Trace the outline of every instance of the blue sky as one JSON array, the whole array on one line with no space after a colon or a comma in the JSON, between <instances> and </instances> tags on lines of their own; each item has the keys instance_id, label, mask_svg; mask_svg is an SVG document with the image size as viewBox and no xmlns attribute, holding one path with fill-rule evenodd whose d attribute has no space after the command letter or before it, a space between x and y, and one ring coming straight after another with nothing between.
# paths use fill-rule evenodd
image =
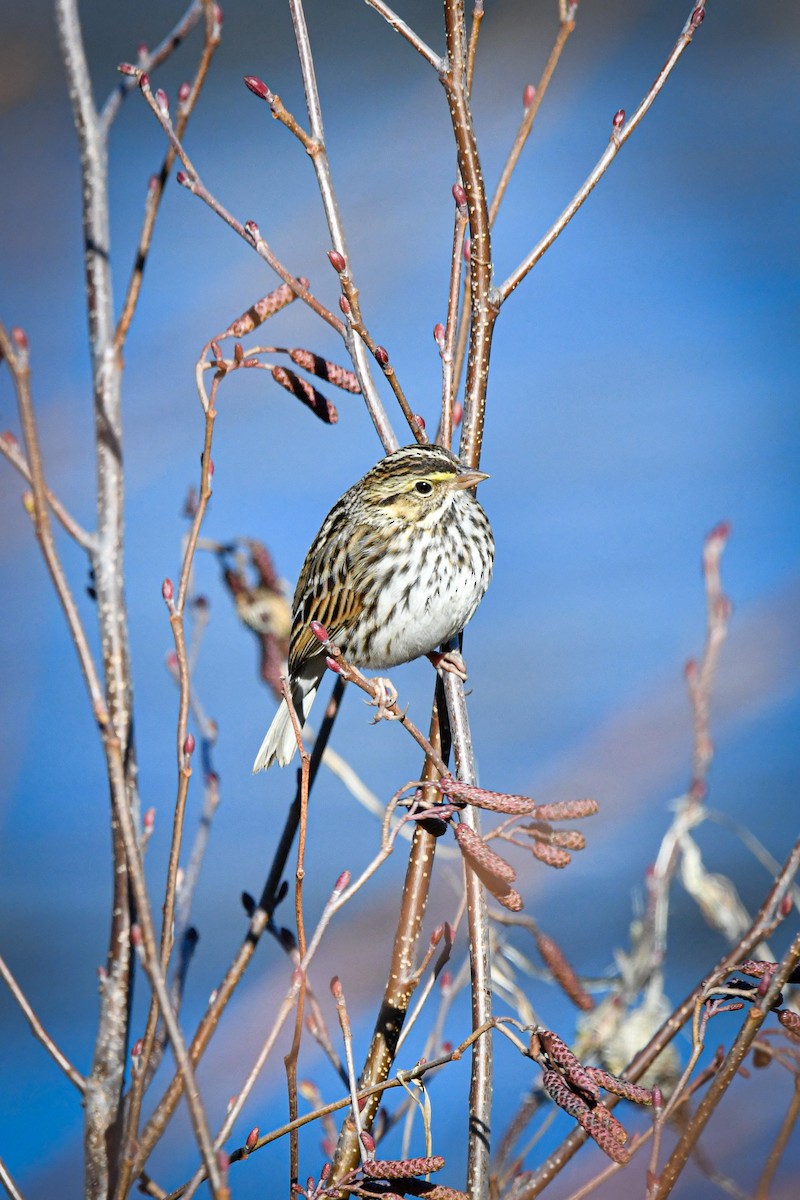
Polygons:
<instances>
[{"instance_id":1,"label":"blue sky","mask_svg":"<svg viewBox=\"0 0 800 1200\"><path fill-rule=\"evenodd\" d=\"M792 103L798 15L767 6L756 19L744 1L715 6L652 111L564 235L506 305L494 341L483 466L493 476L480 492L497 536L496 578L466 639L475 740L483 782L548 798L596 794L602 811L586 829L590 848L562 875L531 870L524 887L528 909L563 938L585 970L602 971L626 936L631 901L689 775L690 725L682 663L701 650L705 615L699 565L703 536L722 517L734 525L722 572L735 612L718 682L711 804L754 828L779 860L797 835L798 729L798 352L797 123ZM91 1057L96 967L104 957L109 871L102 762L78 670L19 499L20 480L0 463L0 656L4 686L0 695L0 945L53 1033L85 1071ZM178 570L184 493L196 480L203 433L192 368L203 342L274 285L261 261L194 198L170 185L126 356L127 568L143 799L161 814L147 860L156 881L163 874L172 794L175 692L163 666L170 635L159 587ZM445 316L453 161L443 95L430 70L366 8L308 3L333 168L366 317L419 411L435 425L440 370L431 328ZM0 317L27 328L48 481L84 524L92 524L93 477L76 153L48 4L12 5L0 94ZM283 5L228 4L224 43L186 144L207 183L241 219L254 218L284 260L335 305L336 284L308 159L239 81L257 73L299 114L303 104ZM224 384L215 438L215 492L204 532L210 537L256 536L268 542L281 572L293 582L308 544L332 503L380 454L360 401L338 396L339 425L326 429L257 372ZM502 279L561 211L604 148L616 109L633 110L668 53L689 6L622 1L583 10L499 219L494 241L495 272ZM234 620L211 560L199 560L196 578L213 611L196 677L200 696L221 726L216 756L223 796L196 913L202 938L187 1015L197 1015L242 932L239 891L257 891L290 780L276 772L252 781L248 770L273 708L257 681L252 644ZM80 1109L5 994L1 996L0 1091L5 1111L0 1149L30 1200L51 1195L54 1178L79 1180ZM488 4L475 88L476 121L486 179L495 180L518 119L523 85L538 76L554 32L552 7ZM136 94L127 102L112 136L112 248L117 294L122 295L149 176L160 162L161 134ZM99 96L114 85L116 63L159 35L178 4L82 5ZM377 829L335 784L319 790L321 838L310 849L313 905L342 868L368 860ZM337 742L383 798L418 771L417 753L396 727L369 728L366 710L351 696ZM391 863L385 890L363 898L320 966L318 991L338 969L367 1023L376 969L351 949L393 922L391 887L402 868ZM720 946L681 900L676 925L675 1000L702 974ZM768 879L728 833L707 829L702 842L714 868L732 874L746 901L757 907ZM228 1095L243 1057L234 1029L258 1029L258 1005L271 991L241 1000L207 1079L210 1096ZM276 323L274 338L341 358L334 337L295 304ZM394 680L424 725L431 670L422 662L399 669ZM87 623L93 619L81 553L64 543L63 558ZM246 1126L280 1121L282 1093L264 1086ZM284 967L270 946L253 969L264 989L280 988ZM398 5L438 47L438 6ZM190 47L156 79L173 95L193 59ZM17 429L8 377L0 371L0 427ZM450 915L455 901L444 874L431 923ZM571 1021L537 990L548 1020ZM309 1139L307 1173L319 1167L314 1133Z\"/></svg>"}]
</instances>

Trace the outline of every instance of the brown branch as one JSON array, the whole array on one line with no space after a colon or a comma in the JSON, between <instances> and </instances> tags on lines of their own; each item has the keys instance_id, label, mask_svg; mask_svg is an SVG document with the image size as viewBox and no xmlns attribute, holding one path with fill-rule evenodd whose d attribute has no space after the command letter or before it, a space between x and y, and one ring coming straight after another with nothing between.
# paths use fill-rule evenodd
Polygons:
<instances>
[{"instance_id":1,"label":"brown branch","mask_svg":"<svg viewBox=\"0 0 800 1200\"><path fill-rule=\"evenodd\" d=\"M470 1084L467 1183L467 1193L476 1200L484 1196L488 1185L493 1081L493 1050L491 1038L481 1038L474 1043ZM469 936L472 1017L473 1029L479 1028L492 1020L491 942L485 891L480 876L465 860L464 870ZM457 778L471 782L476 778L472 741L462 681L452 674L448 674L444 681L448 715L452 734ZM470 804L461 813L461 820L476 836L480 836L480 818L476 808Z\"/></svg>"},{"instance_id":2,"label":"brown branch","mask_svg":"<svg viewBox=\"0 0 800 1200\"><path fill-rule=\"evenodd\" d=\"M474 69L479 36L484 16L484 0L473 0L472 20L470 28L467 52L467 69L466 73L467 91L471 96L473 84Z\"/></svg>"},{"instance_id":3,"label":"brown branch","mask_svg":"<svg viewBox=\"0 0 800 1200\"><path fill-rule=\"evenodd\" d=\"M447 50L447 64L440 76L448 103L456 146L459 172L467 203L471 238L470 243L469 278L470 335L460 453L461 460L472 469L479 466L482 443L489 361L494 324L499 310L490 296L492 277L491 236L485 189L469 103L463 0L444 0L444 10Z\"/></svg>"},{"instance_id":4,"label":"brown branch","mask_svg":"<svg viewBox=\"0 0 800 1200\"><path fill-rule=\"evenodd\" d=\"M625 113L621 110L614 119L609 145L578 191L559 217L543 237L499 288L493 290L491 302L499 307L520 283L563 231L605 173L624 144L637 127L650 108L683 53L692 41L694 34L704 17L706 3L702 0L693 9L672 51L651 87L631 117L625 122Z\"/></svg>"},{"instance_id":5,"label":"brown branch","mask_svg":"<svg viewBox=\"0 0 800 1200\"><path fill-rule=\"evenodd\" d=\"M0 954L0 974L30 1025L32 1033L48 1052L56 1063L79 1091L84 1094L86 1087L86 1080L61 1051L47 1032L4 959Z\"/></svg>"},{"instance_id":6,"label":"brown branch","mask_svg":"<svg viewBox=\"0 0 800 1200\"><path fill-rule=\"evenodd\" d=\"M755 1192L754 1200L768 1200L773 1179L777 1169L788 1145L794 1129L800 1115L800 1076L795 1075L792 1097L779 1131L771 1148Z\"/></svg>"},{"instance_id":7,"label":"brown branch","mask_svg":"<svg viewBox=\"0 0 800 1200\"><path fill-rule=\"evenodd\" d=\"M53 514L67 533L78 545L91 554L96 549L95 536L83 529L65 508L49 488L45 487L45 499ZM0 434L0 452L28 483L33 483L29 466L16 440L11 433Z\"/></svg>"},{"instance_id":8,"label":"brown branch","mask_svg":"<svg viewBox=\"0 0 800 1200\"><path fill-rule=\"evenodd\" d=\"M367 1099L360 1114L363 1128L370 1132L378 1110L383 1088L392 1068L404 1023L419 977L415 971L416 950L427 904L437 839L435 832L417 822L411 845L385 989L366 1059L359 1080L359 1095L366 1094ZM331 1172L331 1184L341 1181L360 1162L360 1146L353 1126L345 1122L341 1130ZM431 782L447 768L442 758L438 702L434 699L427 753L422 774L422 782ZM441 688L437 680L437 697Z\"/></svg>"},{"instance_id":9,"label":"brown branch","mask_svg":"<svg viewBox=\"0 0 800 1200\"><path fill-rule=\"evenodd\" d=\"M456 145L459 172L466 199L471 234L469 279L470 336L460 454L462 461L474 469L480 464L489 362L494 324L498 310L488 301L492 272L491 235L485 189L469 103L467 51L463 0L443 0L448 66L440 75L447 99ZM479 1039L473 1048L470 1090L467 1177L467 1192L475 1200L485 1195L488 1186L491 1125L492 1071L492 1047L490 1039ZM491 953L485 893L475 871L465 869L470 940L471 985L473 1029L479 1027L491 1018ZM476 779L469 724L461 682L449 674L444 683L458 776L470 784ZM476 833L479 826L474 809L463 816Z\"/></svg>"},{"instance_id":10,"label":"brown branch","mask_svg":"<svg viewBox=\"0 0 800 1200\"><path fill-rule=\"evenodd\" d=\"M787 896L791 894L793 881L800 867L800 839L794 845L749 929L736 946L722 957L711 973L711 977L723 976L734 970L740 961L748 956L774 926L775 918ZM705 980L698 984L662 1025L644 1048L636 1054L622 1074L625 1079L634 1082L640 1078L693 1016L698 998L705 991ZM588 1137L583 1130L579 1129L572 1132L533 1174L524 1187L515 1194L515 1200L532 1200L541 1193L577 1152ZM612 1098L607 1105L610 1109L615 1102Z\"/></svg>"},{"instance_id":11,"label":"brown branch","mask_svg":"<svg viewBox=\"0 0 800 1200\"><path fill-rule=\"evenodd\" d=\"M575 28L574 5L570 9L570 16L562 15L556 40L535 90L532 101L525 109L522 120L503 168L489 207L489 221L493 226L509 183L523 149L529 137L537 115L568 38Z\"/></svg>"},{"instance_id":12,"label":"brown branch","mask_svg":"<svg viewBox=\"0 0 800 1200\"><path fill-rule=\"evenodd\" d=\"M408 24L404 21L382 0L366 0L367 4L382 16L393 29L408 41L411 46L439 73L442 68L442 60L415 32Z\"/></svg>"},{"instance_id":13,"label":"brown branch","mask_svg":"<svg viewBox=\"0 0 800 1200\"><path fill-rule=\"evenodd\" d=\"M201 1059L236 988L241 981L262 936L272 918L285 868L298 826L300 811L300 784L298 784L294 800L289 809L283 831L258 903L249 914L250 920L241 944L223 979L212 994L212 998L189 1046L189 1055L195 1067ZM183 1094L184 1080L178 1071L169 1084L140 1136L132 1170L133 1177L139 1177L150 1154L161 1137ZM309 770L309 789L313 786L322 757L334 725L344 691L344 682L338 679L312 752Z\"/></svg>"},{"instance_id":14,"label":"brown branch","mask_svg":"<svg viewBox=\"0 0 800 1200\"><path fill-rule=\"evenodd\" d=\"M360 307L359 292L353 281L343 255L331 250L329 257L332 265L337 272L342 290L342 297L340 304L350 326L377 361L392 389L408 425L418 444L427 444L428 439L417 417L412 411L389 358L387 350L376 342L365 325Z\"/></svg>"},{"instance_id":15,"label":"brown branch","mask_svg":"<svg viewBox=\"0 0 800 1200\"><path fill-rule=\"evenodd\" d=\"M115 331L115 344L118 354L122 352L139 297L146 263L163 194L176 157L175 147L169 146L158 174L153 176L149 185L145 208L145 215L133 266L121 312ZM205 81L214 54L220 42L220 26L216 19L213 4L205 3L205 38L199 63L192 83L188 87L188 94L180 100L176 125L176 136L180 139L184 133ZM150 56L148 62L142 64L142 69L149 72L156 63L156 56ZM123 77L123 86L132 84L130 77ZM193 9L202 7L194 4Z\"/></svg>"},{"instance_id":16,"label":"brown branch","mask_svg":"<svg viewBox=\"0 0 800 1200\"><path fill-rule=\"evenodd\" d=\"M453 427L453 409L457 384L456 355L456 336L458 321L458 309L463 263L463 255L468 218L466 196L459 183L453 187L453 194L456 201L446 323L441 334L438 328L434 331L442 362L442 396L440 421L436 439L437 443L451 449Z\"/></svg>"},{"instance_id":17,"label":"brown branch","mask_svg":"<svg viewBox=\"0 0 800 1200\"><path fill-rule=\"evenodd\" d=\"M176 176L177 181L194 195L201 199L206 205L255 250L292 291L319 316L342 335L345 328L342 322L321 303L280 261L263 238L255 222L249 221L243 224L229 212L206 187L174 131L167 111L161 106L153 95L147 75L135 67L125 64L122 70L138 79L141 92L185 169Z\"/></svg>"},{"instance_id":18,"label":"brown branch","mask_svg":"<svg viewBox=\"0 0 800 1200\"><path fill-rule=\"evenodd\" d=\"M285 126L300 142L308 154L313 156L319 149L319 145L302 127L295 117L285 106L278 95L274 93L259 79L253 76L245 76L244 81L249 90L262 99L269 105L273 117Z\"/></svg>"},{"instance_id":19,"label":"brown branch","mask_svg":"<svg viewBox=\"0 0 800 1200\"><path fill-rule=\"evenodd\" d=\"M748 1010L747 1017L712 1084L700 1103L661 1172L657 1185L652 1192L653 1200L660 1200L669 1195L677 1178L686 1164L700 1136L727 1089L735 1078L755 1038L784 985L800 960L800 933L795 938L789 950L775 972L763 997Z\"/></svg>"},{"instance_id":20,"label":"brown branch","mask_svg":"<svg viewBox=\"0 0 800 1200\"><path fill-rule=\"evenodd\" d=\"M288 681L284 680L283 693L292 721L299 752L301 767L299 784L300 796L297 857L295 872L295 918L297 933L297 953L301 961L305 959L307 948L303 904L303 884L305 873L305 855L308 825L309 782L310 756L304 745L301 733L301 723L295 710ZM290 1120L295 1119L298 1114L297 1065L302 1036L307 985L306 975L304 971L298 991L292 1045L284 1060L287 1077L289 1109ZM299 1182L299 1137L297 1131L290 1134L290 1184Z\"/></svg>"},{"instance_id":21,"label":"brown branch","mask_svg":"<svg viewBox=\"0 0 800 1200\"><path fill-rule=\"evenodd\" d=\"M184 15L153 51L144 54L138 63L143 71L150 71L167 60L181 44L197 23L204 11L208 14L210 9L213 15L214 4L207 0L192 0ZM122 102L135 84L135 79L124 77L119 82L106 101L100 113L100 125L105 137L117 114Z\"/></svg>"},{"instance_id":22,"label":"brown branch","mask_svg":"<svg viewBox=\"0 0 800 1200\"><path fill-rule=\"evenodd\" d=\"M400 708L395 699L390 703L386 701L379 683L374 679L368 678L345 659L337 646L326 638L321 638L322 643L330 658L327 665L346 682L351 682L371 697L373 703L380 708L376 721L382 718L398 721L408 732L442 776L449 774L449 769L434 745L421 732L408 716L407 711ZM324 634L324 629L319 631Z\"/></svg>"},{"instance_id":23,"label":"brown branch","mask_svg":"<svg viewBox=\"0 0 800 1200\"><path fill-rule=\"evenodd\" d=\"M0 322L0 356L6 361L15 388L33 498L33 519L34 531L57 595L63 609L71 637L76 649L91 702L94 716L101 730L108 725L109 716L97 668L70 588L55 546L49 510L49 491L45 483L41 451L30 386L30 369L26 340L20 331L14 341Z\"/></svg>"},{"instance_id":24,"label":"brown branch","mask_svg":"<svg viewBox=\"0 0 800 1200\"><path fill-rule=\"evenodd\" d=\"M474 1042L500 1026L496 1017L485 1027L473 1031L455 1048L435 1058L417 1063L413 1068L399 1072L394 1076L368 1087L359 1087L356 1095L359 1101L380 1100L384 1092L397 1088L407 1088L407 1084L437 1070L448 1063L458 1061ZM352 1105L352 1098L349 1094L303 1115L266 1134L248 1140L248 1146L234 1149L229 1157L231 1163L244 1160L251 1154L305 1126ZM143 1190L161 1200L180 1200L187 1195L188 1184L184 1184L168 1194L154 1190L145 1177ZM331 1173L326 1180L329 1185L333 1178ZM362 1114L366 1106L362 1106Z\"/></svg>"},{"instance_id":25,"label":"brown branch","mask_svg":"<svg viewBox=\"0 0 800 1200\"><path fill-rule=\"evenodd\" d=\"M24 1196L19 1190L2 1158L0 1158L0 1182L9 1196L10 1200L24 1200Z\"/></svg>"},{"instance_id":26,"label":"brown branch","mask_svg":"<svg viewBox=\"0 0 800 1200\"><path fill-rule=\"evenodd\" d=\"M327 153L321 106L312 52L302 0L289 0L289 4L305 95L311 134L317 146L311 157L333 248L348 262L348 248ZM386 454L397 448L398 443L390 422L377 393L363 343L348 324L345 328L344 340L358 376L368 411Z\"/></svg>"}]
</instances>

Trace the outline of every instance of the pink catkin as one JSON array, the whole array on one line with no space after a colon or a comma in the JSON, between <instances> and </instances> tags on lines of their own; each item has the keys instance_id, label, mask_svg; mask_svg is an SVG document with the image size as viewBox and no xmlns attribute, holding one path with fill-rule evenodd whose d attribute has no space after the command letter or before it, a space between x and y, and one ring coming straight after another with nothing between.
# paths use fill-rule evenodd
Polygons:
<instances>
[{"instance_id":1,"label":"pink catkin","mask_svg":"<svg viewBox=\"0 0 800 1200\"><path fill-rule=\"evenodd\" d=\"M242 337L251 332L271 316L278 312L296 299L296 294L288 284L284 283L256 302L243 314L233 322L227 331L225 336ZM309 286L309 281L299 276L297 281L305 291Z\"/></svg>"}]
</instances>

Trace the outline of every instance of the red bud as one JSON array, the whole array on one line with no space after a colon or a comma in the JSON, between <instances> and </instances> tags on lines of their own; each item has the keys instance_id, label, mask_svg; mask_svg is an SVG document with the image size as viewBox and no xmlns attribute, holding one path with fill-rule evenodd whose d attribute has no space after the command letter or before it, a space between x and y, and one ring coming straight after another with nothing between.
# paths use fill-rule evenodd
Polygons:
<instances>
[{"instance_id":1,"label":"red bud","mask_svg":"<svg viewBox=\"0 0 800 1200\"><path fill-rule=\"evenodd\" d=\"M328 632L324 625L317 621L312 621L309 626L314 636L323 644L329 640Z\"/></svg>"},{"instance_id":2,"label":"red bud","mask_svg":"<svg viewBox=\"0 0 800 1200\"><path fill-rule=\"evenodd\" d=\"M624 124L626 115L624 109L619 109L614 115L612 123L614 129L619 129Z\"/></svg>"},{"instance_id":3,"label":"red bud","mask_svg":"<svg viewBox=\"0 0 800 1200\"><path fill-rule=\"evenodd\" d=\"M343 255L338 251L332 248L328 253L328 257L331 264L338 274L346 271L346 261Z\"/></svg>"},{"instance_id":4,"label":"red bud","mask_svg":"<svg viewBox=\"0 0 800 1200\"><path fill-rule=\"evenodd\" d=\"M118 72L124 75L133 77L137 74L138 68L132 64L127 62L119 63L117 68Z\"/></svg>"},{"instance_id":5,"label":"red bud","mask_svg":"<svg viewBox=\"0 0 800 1200\"><path fill-rule=\"evenodd\" d=\"M703 6L698 6L692 13L690 20L690 22L693 28L697 28L703 22L705 15L705 10Z\"/></svg>"},{"instance_id":6,"label":"red bud","mask_svg":"<svg viewBox=\"0 0 800 1200\"><path fill-rule=\"evenodd\" d=\"M183 170L179 170L176 174L176 180L180 186L186 186L189 182L187 174Z\"/></svg>"},{"instance_id":7,"label":"red bud","mask_svg":"<svg viewBox=\"0 0 800 1200\"><path fill-rule=\"evenodd\" d=\"M466 193L462 185L457 183L458 184L453 185L452 192L453 197L457 205L461 208L465 207L467 203Z\"/></svg>"},{"instance_id":8,"label":"red bud","mask_svg":"<svg viewBox=\"0 0 800 1200\"><path fill-rule=\"evenodd\" d=\"M255 1147L259 1138L259 1127L255 1126L249 1133L245 1142L245 1147L248 1152L251 1152Z\"/></svg>"},{"instance_id":9,"label":"red bud","mask_svg":"<svg viewBox=\"0 0 800 1200\"><path fill-rule=\"evenodd\" d=\"M536 86L530 83L524 88L523 99L523 105L525 109L528 109L534 101L536 94Z\"/></svg>"},{"instance_id":10,"label":"red bud","mask_svg":"<svg viewBox=\"0 0 800 1200\"><path fill-rule=\"evenodd\" d=\"M16 347L22 351L27 351L29 347L28 339L24 330L21 327L15 326L10 329L10 337Z\"/></svg>"},{"instance_id":11,"label":"red bud","mask_svg":"<svg viewBox=\"0 0 800 1200\"><path fill-rule=\"evenodd\" d=\"M346 296L342 295L339 298L339 305L340 309L345 315L349 315L351 311L351 306L349 301Z\"/></svg>"},{"instance_id":12,"label":"red bud","mask_svg":"<svg viewBox=\"0 0 800 1200\"><path fill-rule=\"evenodd\" d=\"M155 98L158 105L165 114L169 114L169 101L166 92L162 89L158 89L155 94Z\"/></svg>"},{"instance_id":13,"label":"red bud","mask_svg":"<svg viewBox=\"0 0 800 1200\"><path fill-rule=\"evenodd\" d=\"M437 323L434 327L433 334L434 340L440 348L443 348L445 339L445 326L441 323Z\"/></svg>"},{"instance_id":14,"label":"red bud","mask_svg":"<svg viewBox=\"0 0 800 1200\"><path fill-rule=\"evenodd\" d=\"M184 81L180 86L177 94L179 103L183 104L188 100L191 94L191 86L188 81Z\"/></svg>"},{"instance_id":15,"label":"red bud","mask_svg":"<svg viewBox=\"0 0 800 1200\"><path fill-rule=\"evenodd\" d=\"M246 232L253 242L260 240L260 229L256 222L252 221L247 221L244 227Z\"/></svg>"},{"instance_id":16,"label":"red bud","mask_svg":"<svg viewBox=\"0 0 800 1200\"><path fill-rule=\"evenodd\" d=\"M192 733L187 733L186 737L183 744L183 753L187 756L191 756L195 749L195 739Z\"/></svg>"},{"instance_id":17,"label":"red bud","mask_svg":"<svg viewBox=\"0 0 800 1200\"><path fill-rule=\"evenodd\" d=\"M383 367L387 366L389 362L389 354L385 347L381 346L377 346L374 353L377 362Z\"/></svg>"},{"instance_id":18,"label":"red bud","mask_svg":"<svg viewBox=\"0 0 800 1200\"><path fill-rule=\"evenodd\" d=\"M172 581L167 577L162 584L162 597L168 604L171 603L174 597L174 589Z\"/></svg>"},{"instance_id":19,"label":"red bud","mask_svg":"<svg viewBox=\"0 0 800 1200\"><path fill-rule=\"evenodd\" d=\"M244 81L246 86L253 94L266 101L270 98L271 94L270 90L264 81L257 77L253 76L245 76Z\"/></svg>"}]
</instances>

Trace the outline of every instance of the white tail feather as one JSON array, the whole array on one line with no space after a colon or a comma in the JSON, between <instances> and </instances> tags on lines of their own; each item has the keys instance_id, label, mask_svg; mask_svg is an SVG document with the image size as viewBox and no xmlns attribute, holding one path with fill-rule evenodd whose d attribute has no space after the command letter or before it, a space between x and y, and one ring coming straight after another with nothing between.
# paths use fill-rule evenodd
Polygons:
<instances>
[{"instance_id":1,"label":"white tail feather","mask_svg":"<svg viewBox=\"0 0 800 1200\"><path fill-rule=\"evenodd\" d=\"M280 767L284 767L292 760L297 748L297 744L293 725L286 701L283 699L261 745L253 766L253 773L268 769L273 761L277 761ZM294 701L302 727L315 698L317 690L316 684L303 695L298 694Z\"/></svg>"}]
</instances>

